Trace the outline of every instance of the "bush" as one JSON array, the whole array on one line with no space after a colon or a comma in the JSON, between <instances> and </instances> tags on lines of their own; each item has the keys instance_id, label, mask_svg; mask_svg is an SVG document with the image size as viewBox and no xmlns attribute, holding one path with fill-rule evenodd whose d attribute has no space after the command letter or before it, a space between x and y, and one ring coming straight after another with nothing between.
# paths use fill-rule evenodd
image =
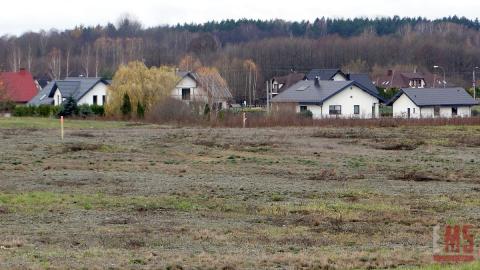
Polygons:
<instances>
[{"instance_id":1,"label":"bush","mask_svg":"<svg viewBox=\"0 0 480 270\"><path fill-rule=\"evenodd\" d=\"M37 107L28 105L29 106L16 106L13 112L13 116L20 117L28 117L35 116L36 110L36 108Z\"/></svg>"},{"instance_id":2,"label":"bush","mask_svg":"<svg viewBox=\"0 0 480 270\"><path fill-rule=\"evenodd\" d=\"M172 98L166 98L166 99L158 103L150 110L146 116L147 120L152 122L161 123L175 122L188 123L195 123L199 121L200 115L199 113L195 113L194 105L190 106L182 101Z\"/></svg>"},{"instance_id":3,"label":"bush","mask_svg":"<svg viewBox=\"0 0 480 270\"><path fill-rule=\"evenodd\" d=\"M73 116L78 114L78 107L76 102L74 98L73 97L69 97L64 104L63 103L58 114L58 116L65 116L63 117Z\"/></svg>"},{"instance_id":4,"label":"bush","mask_svg":"<svg viewBox=\"0 0 480 270\"><path fill-rule=\"evenodd\" d=\"M380 89L379 91L380 97L381 95L384 99L389 100L399 92L399 89L395 88L389 88L385 89Z\"/></svg>"},{"instance_id":5,"label":"bush","mask_svg":"<svg viewBox=\"0 0 480 270\"><path fill-rule=\"evenodd\" d=\"M100 105L90 105L90 109L91 109L93 114L97 116L104 116L105 114L105 107L104 107Z\"/></svg>"},{"instance_id":6,"label":"bush","mask_svg":"<svg viewBox=\"0 0 480 270\"><path fill-rule=\"evenodd\" d=\"M51 105L51 115L55 116L59 115L59 114L61 107L59 106L55 106Z\"/></svg>"},{"instance_id":7,"label":"bush","mask_svg":"<svg viewBox=\"0 0 480 270\"><path fill-rule=\"evenodd\" d=\"M141 119L143 119L145 114L145 107L139 102L138 101L137 108L137 117Z\"/></svg>"},{"instance_id":8,"label":"bush","mask_svg":"<svg viewBox=\"0 0 480 270\"><path fill-rule=\"evenodd\" d=\"M132 109L131 101L129 96L126 92L124 95L122 104L121 109L122 115L126 117L131 115Z\"/></svg>"},{"instance_id":9,"label":"bush","mask_svg":"<svg viewBox=\"0 0 480 270\"><path fill-rule=\"evenodd\" d=\"M90 116L92 116L94 114L92 110L90 105L86 104L85 104L78 106L78 115L84 118Z\"/></svg>"},{"instance_id":10,"label":"bush","mask_svg":"<svg viewBox=\"0 0 480 270\"><path fill-rule=\"evenodd\" d=\"M45 104L41 104L43 105L39 105L36 109L36 114L41 117L50 117L52 113L52 108L53 106Z\"/></svg>"},{"instance_id":11,"label":"bush","mask_svg":"<svg viewBox=\"0 0 480 270\"><path fill-rule=\"evenodd\" d=\"M11 112L15 110L16 104L12 101L0 101L0 112Z\"/></svg>"},{"instance_id":12,"label":"bush","mask_svg":"<svg viewBox=\"0 0 480 270\"><path fill-rule=\"evenodd\" d=\"M300 115L307 118L313 118L313 113L309 110L305 110L307 111L300 112Z\"/></svg>"}]
</instances>

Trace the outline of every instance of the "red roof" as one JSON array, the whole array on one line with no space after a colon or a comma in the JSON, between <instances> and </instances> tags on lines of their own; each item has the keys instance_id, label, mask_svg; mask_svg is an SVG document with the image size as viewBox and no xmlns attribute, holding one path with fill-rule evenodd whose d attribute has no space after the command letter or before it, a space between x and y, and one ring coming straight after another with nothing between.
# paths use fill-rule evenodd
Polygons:
<instances>
[{"instance_id":1,"label":"red roof","mask_svg":"<svg viewBox=\"0 0 480 270\"><path fill-rule=\"evenodd\" d=\"M32 99L36 95L38 91L32 75L29 71L22 70L18 72L4 72L0 73L0 79L6 89L6 93L8 98L17 103L26 103Z\"/></svg>"}]
</instances>

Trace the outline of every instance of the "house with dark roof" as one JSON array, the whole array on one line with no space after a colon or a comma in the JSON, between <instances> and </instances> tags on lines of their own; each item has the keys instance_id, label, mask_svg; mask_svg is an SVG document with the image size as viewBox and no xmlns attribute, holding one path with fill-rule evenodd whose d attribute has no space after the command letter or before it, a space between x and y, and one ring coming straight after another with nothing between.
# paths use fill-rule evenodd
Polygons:
<instances>
[{"instance_id":1,"label":"house with dark roof","mask_svg":"<svg viewBox=\"0 0 480 270\"><path fill-rule=\"evenodd\" d=\"M171 97L189 103L196 103L211 104L213 109L217 109L218 110L228 108L233 98L231 93L226 84L219 81L213 77L202 75L195 72L179 71L175 74L180 78L175 88L171 93Z\"/></svg>"},{"instance_id":2,"label":"house with dark roof","mask_svg":"<svg viewBox=\"0 0 480 270\"><path fill-rule=\"evenodd\" d=\"M18 72L4 72L0 73L0 82L5 93L2 93L5 99L13 102L19 104L24 104L30 101L38 92L38 90L34 80L32 74L24 69L22 69Z\"/></svg>"},{"instance_id":3,"label":"house with dark roof","mask_svg":"<svg viewBox=\"0 0 480 270\"><path fill-rule=\"evenodd\" d=\"M288 74L283 76L278 76L271 78L272 94L271 92L272 97L274 97L283 91L283 90L304 79L306 75L303 73L292 72Z\"/></svg>"},{"instance_id":4,"label":"house with dark roof","mask_svg":"<svg viewBox=\"0 0 480 270\"><path fill-rule=\"evenodd\" d=\"M317 119L322 118L336 117L345 118L374 118L379 117L379 103L384 102L381 96L356 81L348 80L322 80L318 77L312 80L302 80L293 85L272 99L272 107L274 111L291 112L299 113L307 111L312 112L313 117Z\"/></svg>"},{"instance_id":5,"label":"house with dark roof","mask_svg":"<svg viewBox=\"0 0 480 270\"><path fill-rule=\"evenodd\" d=\"M378 76L374 79L375 86L382 88L395 88L399 89L404 88L421 88L442 87L444 83L442 78L433 74L429 73L411 72L398 72L394 70L388 70L385 74Z\"/></svg>"},{"instance_id":6,"label":"house with dark roof","mask_svg":"<svg viewBox=\"0 0 480 270\"><path fill-rule=\"evenodd\" d=\"M476 101L462 88L426 88L422 89L418 88L406 88L401 90L386 104L393 106L393 116L400 118L440 118L463 117L470 117L472 106L478 105L478 101Z\"/></svg>"},{"instance_id":7,"label":"house with dark roof","mask_svg":"<svg viewBox=\"0 0 480 270\"><path fill-rule=\"evenodd\" d=\"M356 74L352 73L348 74L349 73L345 73L340 69L313 69L303 78L306 80L315 80L313 79L318 78L321 80L344 81L355 81L359 84L368 89L371 93L378 94L378 89L373 83L368 74L364 73L360 73Z\"/></svg>"},{"instance_id":8,"label":"house with dark roof","mask_svg":"<svg viewBox=\"0 0 480 270\"><path fill-rule=\"evenodd\" d=\"M105 105L107 101L107 89L110 84L109 82L101 78L70 77L68 77L62 80L53 81L49 83L34 97L30 100L28 104L33 105L49 104L50 105L61 105L68 97L73 97L79 105L85 104L92 105Z\"/></svg>"},{"instance_id":9,"label":"house with dark roof","mask_svg":"<svg viewBox=\"0 0 480 270\"><path fill-rule=\"evenodd\" d=\"M306 80L315 80L313 79L318 78L323 81L327 80L340 81L344 81L348 80L347 74L343 73L341 69L312 69L305 77Z\"/></svg>"}]
</instances>

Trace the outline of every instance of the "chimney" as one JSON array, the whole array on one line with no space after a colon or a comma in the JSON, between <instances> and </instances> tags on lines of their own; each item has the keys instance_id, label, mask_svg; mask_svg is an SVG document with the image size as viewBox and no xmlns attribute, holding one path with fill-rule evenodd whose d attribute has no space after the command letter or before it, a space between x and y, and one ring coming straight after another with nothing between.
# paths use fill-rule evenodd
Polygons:
<instances>
[{"instance_id":1,"label":"chimney","mask_svg":"<svg viewBox=\"0 0 480 270\"><path fill-rule=\"evenodd\" d=\"M318 76L316 76L314 81L314 85L317 87L320 87L320 77Z\"/></svg>"},{"instance_id":2,"label":"chimney","mask_svg":"<svg viewBox=\"0 0 480 270\"><path fill-rule=\"evenodd\" d=\"M387 75L390 76L394 75L393 74L393 69L392 71L391 69L387 71Z\"/></svg>"}]
</instances>

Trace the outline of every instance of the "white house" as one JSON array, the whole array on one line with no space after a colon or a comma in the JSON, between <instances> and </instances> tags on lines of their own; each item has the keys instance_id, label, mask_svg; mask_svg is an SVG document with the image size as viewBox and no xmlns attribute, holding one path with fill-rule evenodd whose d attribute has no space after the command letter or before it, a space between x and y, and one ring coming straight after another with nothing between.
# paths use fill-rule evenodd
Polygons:
<instances>
[{"instance_id":1,"label":"white house","mask_svg":"<svg viewBox=\"0 0 480 270\"><path fill-rule=\"evenodd\" d=\"M218 81L214 78L207 76L203 76L194 72L176 72L180 79L175 88L171 91L171 96L176 99L181 100L187 103L191 103L196 102L206 104L211 104L214 109L223 109L228 108L233 97L227 86Z\"/></svg>"},{"instance_id":2,"label":"white house","mask_svg":"<svg viewBox=\"0 0 480 270\"><path fill-rule=\"evenodd\" d=\"M375 118L379 117L379 104L384 100L376 93L374 93L356 81L337 81L331 80L325 81L317 78L312 80L299 81L272 99L272 105L275 110L290 110L298 113L309 110L315 119L332 117L345 118Z\"/></svg>"},{"instance_id":3,"label":"white house","mask_svg":"<svg viewBox=\"0 0 480 270\"><path fill-rule=\"evenodd\" d=\"M407 88L405 89L401 89L387 104L393 106L393 116L399 118L440 118L463 117L471 117L471 107L478 104L463 88L426 88L422 89L416 88Z\"/></svg>"},{"instance_id":4,"label":"white house","mask_svg":"<svg viewBox=\"0 0 480 270\"><path fill-rule=\"evenodd\" d=\"M107 89L110 84L109 81L98 78L70 77L63 80L52 81L35 96L28 104L34 105L49 104L58 106L62 104L67 98L72 97L74 98L78 105L86 104L91 105L105 105L107 101Z\"/></svg>"}]
</instances>

